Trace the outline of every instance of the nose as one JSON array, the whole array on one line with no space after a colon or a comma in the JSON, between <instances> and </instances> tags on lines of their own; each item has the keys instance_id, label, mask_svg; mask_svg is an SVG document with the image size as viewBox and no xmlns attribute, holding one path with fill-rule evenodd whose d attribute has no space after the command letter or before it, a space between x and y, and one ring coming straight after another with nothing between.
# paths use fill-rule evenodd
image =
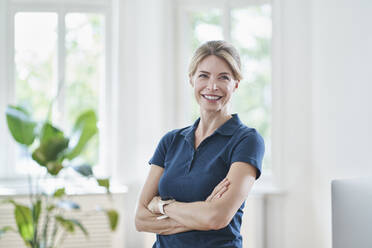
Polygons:
<instances>
[{"instance_id":1,"label":"nose","mask_svg":"<svg viewBox=\"0 0 372 248\"><path fill-rule=\"evenodd\" d=\"M217 85L214 79L211 77L208 82L207 89L215 91L216 89L217 91Z\"/></svg>"}]
</instances>

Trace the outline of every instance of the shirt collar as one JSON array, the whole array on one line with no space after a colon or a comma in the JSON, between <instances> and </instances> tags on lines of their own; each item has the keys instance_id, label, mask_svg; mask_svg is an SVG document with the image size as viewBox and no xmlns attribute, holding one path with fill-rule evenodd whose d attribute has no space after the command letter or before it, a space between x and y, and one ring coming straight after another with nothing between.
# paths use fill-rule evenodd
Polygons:
<instances>
[{"instance_id":1,"label":"shirt collar","mask_svg":"<svg viewBox=\"0 0 372 248\"><path fill-rule=\"evenodd\" d=\"M193 134L194 134L196 127L197 127L200 120L200 118L198 118L194 123L193 125L185 128L180 134L184 136L185 136L186 141L193 147L194 142L195 138Z\"/></svg>"},{"instance_id":2,"label":"shirt collar","mask_svg":"<svg viewBox=\"0 0 372 248\"><path fill-rule=\"evenodd\" d=\"M218 134L229 136L233 134L238 127L242 124L237 114L232 114L232 117L216 130L215 133L220 133ZM194 123L193 125L186 128L179 134L183 135L189 141L193 141L194 139L194 132L198 125L200 121L199 117Z\"/></svg>"},{"instance_id":3,"label":"shirt collar","mask_svg":"<svg viewBox=\"0 0 372 248\"><path fill-rule=\"evenodd\" d=\"M242 124L237 114L232 114L232 118L231 118L227 121L220 127L214 132L216 132L222 135L231 136L240 125Z\"/></svg>"}]
</instances>

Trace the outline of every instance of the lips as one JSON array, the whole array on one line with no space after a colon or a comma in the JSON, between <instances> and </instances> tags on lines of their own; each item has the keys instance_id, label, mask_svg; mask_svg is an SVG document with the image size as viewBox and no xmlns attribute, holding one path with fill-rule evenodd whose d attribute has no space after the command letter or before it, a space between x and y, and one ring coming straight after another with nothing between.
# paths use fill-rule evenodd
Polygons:
<instances>
[{"instance_id":1,"label":"lips","mask_svg":"<svg viewBox=\"0 0 372 248\"><path fill-rule=\"evenodd\" d=\"M203 98L204 98L210 101L217 101L222 98L222 96L207 94L201 94Z\"/></svg>"}]
</instances>

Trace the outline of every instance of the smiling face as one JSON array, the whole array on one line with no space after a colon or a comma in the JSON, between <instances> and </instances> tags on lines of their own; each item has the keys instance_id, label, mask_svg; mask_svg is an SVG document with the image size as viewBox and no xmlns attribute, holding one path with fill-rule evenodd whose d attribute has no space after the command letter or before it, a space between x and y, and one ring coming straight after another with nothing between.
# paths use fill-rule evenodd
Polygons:
<instances>
[{"instance_id":1,"label":"smiling face","mask_svg":"<svg viewBox=\"0 0 372 248\"><path fill-rule=\"evenodd\" d=\"M227 108L233 93L238 86L239 81L234 79L232 70L226 61L214 55L209 55L198 64L195 74L190 78L190 82L194 89L194 94L197 102L198 102L201 111L223 112L227 112Z\"/></svg>"}]
</instances>

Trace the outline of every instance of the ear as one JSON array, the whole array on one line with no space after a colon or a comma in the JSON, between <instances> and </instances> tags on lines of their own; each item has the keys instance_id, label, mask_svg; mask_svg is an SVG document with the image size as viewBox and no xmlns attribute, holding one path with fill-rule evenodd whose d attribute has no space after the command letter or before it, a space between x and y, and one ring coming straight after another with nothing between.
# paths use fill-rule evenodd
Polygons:
<instances>
[{"instance_id":1,"label":"ear","mask_svg":"<svg viewBox=\"0 0 372 248\"><path fill-rule=\"evenodd\" d=\"M192 87L194 87L194 84L192 76L189 76L189 82Z\"/></svg>"},{"instance_id":2,"label":"ear","mask_svg":"<svg viewBox=\"0 0 372 248\"><path fill-rule=\"evenodd\" d=\"M236 80L235 83L234 88L234 92L239 86L240 80Z\"/></svg>"}]
</instances>

